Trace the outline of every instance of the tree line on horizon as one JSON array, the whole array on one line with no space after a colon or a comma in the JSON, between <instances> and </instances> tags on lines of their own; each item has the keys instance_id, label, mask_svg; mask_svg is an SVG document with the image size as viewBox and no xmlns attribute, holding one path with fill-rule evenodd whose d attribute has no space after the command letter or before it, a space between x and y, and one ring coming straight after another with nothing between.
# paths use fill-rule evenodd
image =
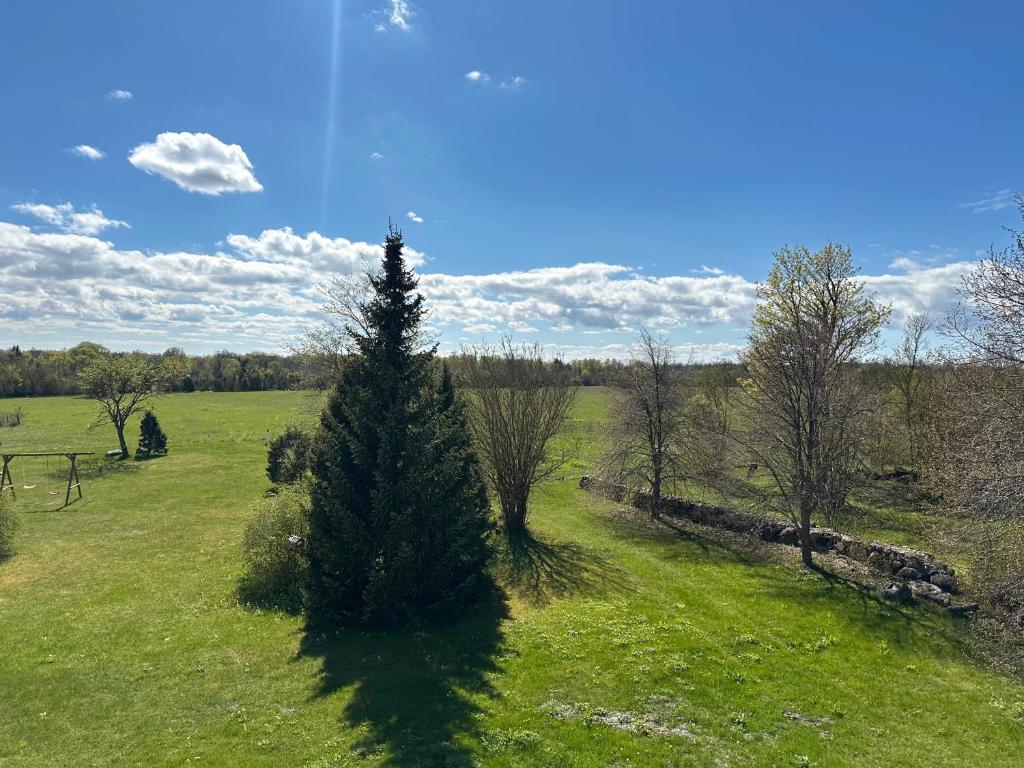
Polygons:
<instances>
[{"instance_id":1,"label":"tree line on horizon","mask_svg":"<svg viewBox=\"0 0 1024 768\"><path fill-rule=\"evenodd\" d=\"M68 349L54 350L24 349L16 345L0 351L0 397L54 396L83 394L85 389L80 375L97 359L107 356L126 357L152 365L164 365L169 374L164 387L167 392L216 391L225 392L284 390L299 388L303 379L303 361L296 356L256 352L236 353L225 351L202 355L189 355L179 348L173 347L161 353L149 353L138 351L115 353L100 344L84 341Z\"/></svg>"},{"instance_id":2,"label":"tree line on horizon","mask_svg":"<svg viewBox=\"0 0 1024 768\"><path fill-rule=\"evenodd\" d=\"M166 383L166 392L243 392L277 390L324 389L329 379L323 372L328 366L306 351L283 354L221 351L209 354L189 354L174 346L161 353L133 352L112 352L104 346L93 342L84 341L70 348L56 350L24 349L17 345L0 351L0 397L22 397L84 394L80 374L99 356L110 354L138 359L150 364L172 363L174 371ZM608 386L614 382L625 362L613 359L582 358L569 361L551 360L547 364L560 371L564 370L576 386ZM460 366L463 352L457 352L447 357L453 369ZM739 375L738 363L707 363L693 366L714 365L730 366Z\"/></svg>"}]
</instances>

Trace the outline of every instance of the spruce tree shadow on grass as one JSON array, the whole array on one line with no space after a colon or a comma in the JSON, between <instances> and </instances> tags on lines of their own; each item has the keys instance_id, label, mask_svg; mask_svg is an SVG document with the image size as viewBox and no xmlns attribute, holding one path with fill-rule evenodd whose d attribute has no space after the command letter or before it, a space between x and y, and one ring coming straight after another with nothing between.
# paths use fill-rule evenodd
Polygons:
<instances>
[{"instance_id":1,"label":"spruce tree shadow on grass","mask_svg":"<svg viewBox=\"0 0 1024 768\"><path fill-rule=\"evenodd\" d=\"M504 597L492 584L479 604L467 609L464 618L443 625L385 630L351 629L325 635L306 633L299 653L322 658L321 682L315 696L323 697L351 687L351 693L340 716L344 727L364 729L354 748L359 754L382 753L388 766L443 766L447 768L468 768L476 763L468 744L480 739L475 720L482 709L479 697L497 697L488 675L500 671L496 660L502 649L502 620L508 615Z\"/></svg>"},{"instance_id":2,"label":"spruce tree shadow on grass","mask_svg":"<svg viewBox=\"0 0 1024 768\"><path fill-rule=\"evenodd\" d=\"M167 458L169 454L165 453L152 453L154 454L140 453L136 452L131 458L134 462L149 462Z\"/></svg>"},{"instance_id":3,"label":"spruce tree shadow on grass","mask_svg":"<svg viewBox=\"0 0 1024 768\"><path fill-rule=\"evenodd\" d=\"M619 569L598 553L571 542L548 542L526 532L502 537L498 560L499 573L511 589L536 603L544 603L553 598L577 592L600 590L611 587L622 588L624 584Z\"/></svg>"},{"instance_id":4,"label":"spruce tree shadow on grass","mask_svg":"<svg viewBox=\"0 0 1024 768\"><path fill-rule=\"evenodd\" d=\"M242 608L252 611L277 611L292 616L298 616L302 613L303 605L301 594L286 587L277 589L267 589L266 585L244 575L239 580L235 592L235 599Z\"/></svg>"}]
</instances>

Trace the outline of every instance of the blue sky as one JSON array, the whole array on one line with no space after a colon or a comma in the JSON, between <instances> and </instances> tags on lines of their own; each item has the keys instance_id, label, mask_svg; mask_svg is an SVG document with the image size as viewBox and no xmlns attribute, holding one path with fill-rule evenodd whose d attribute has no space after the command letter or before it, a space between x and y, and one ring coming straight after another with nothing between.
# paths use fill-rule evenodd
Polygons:
<instances>
[{"instance_id":1,"label":"blue sky","mask_svg":"<svg viewBox=\"0 0 1024 768\"><path fill-rule=\"evenodd\" d=\"M0 345L63 347L88 337L116 348L276 350L317 319L317 282L373 259L390 216L404 227L444 350L509 331L568 356L622 356L641 324L660 329L699 358L727 357L742 343L757 282L782 244L848 243L871 288L896 308L895 321L911 310L945 311L962 272L1018 218L1011 197L1020 186L1020 78L1024 56L1016 39L1024 13L1018 3L500 2L326 1L322 2L18 3L0 8L0 64L6 73L0 143Z\"/></svg>"}]
</instances>

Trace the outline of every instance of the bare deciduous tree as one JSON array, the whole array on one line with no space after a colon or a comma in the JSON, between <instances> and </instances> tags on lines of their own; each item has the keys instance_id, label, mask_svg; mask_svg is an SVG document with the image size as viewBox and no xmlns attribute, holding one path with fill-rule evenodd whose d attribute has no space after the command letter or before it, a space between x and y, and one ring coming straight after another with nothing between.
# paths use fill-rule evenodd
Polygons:
<instances>
[{"instance_id":1,"label":"bare deciduous tree","mask_svg":"<svg viewBox=\"0 0 1024 768\"><path fill-rule=\"evenodd\" d=\"M931 442L926 469L928 480L940 493L948 510L963 517L956 531L956 544L971 551L974 584L989 613L977 625L986 638L986 653L995 648L994 662L1024 670L1024 653L1018 636L1024 625L1024 235L1013 231L1013 246L1001 252L994 251L963 279L961 302L947 321L946 330L961 346L952 351L934 397Z\"/></svg>"},{"instance_id":2,"label":"bare deciduous tree","mask_svg":"<svg viewBox=\"0 0 1024 768\"><path fill-rule=\"evenodd\" d=\"M952 313L947 324L947 331L964 345L966 355L976 361L983 361L999 365L1024 365L1024 232L1011 231L1013 245L1001 251L990 250L989 255L964 277L961 295L964 300ZM1018 198L1018 205L1024 218L1024 199Z\"/></svg>"},{"instance_id":3,"label":"bare deciduous tree","mask_svg":"<svg viewBox=\"0 0 1024 768\"><path fill-rule=\"evenodd\" d=\"M522 345L504 337L499 346L481 345L469 351L460 372L477 449L489 484L499 498L505 530L509 534L521 534L526 531L531 490L561 467L569 457L569 451L552 452L553 438L561 432L569 419L576 395L566 368L548 365L544 360L540 344Z\"/></svg>"},{"instance_id":4,"label":"bare deciduous tree","mask_svg":"<svg viewBox=\"0 0 1024 768\"><path fill-rule=\"evenodd\" d=\"M632 493L643 491L650 493L650 510L656 515L664 490L672 485L685 480L687 460L692 451L694 438L686 386L670 340L653 336L643 328L628 363L621 372L618 383L619 389L612 408L607 443L609 447L604 458L605 474L618 482L624 483Z\"/></svg>"},{"instance_id":5,"label":"bare deciduous tree","mask_svg":"<svg viewBox=\"0 0 1024 768\"><path fill-rule=\"evenodd\" d=\"M323 390L333 385L340 377L341 369L350 350L349 345L354 332L365 334L366 328L365 312L371 289L369 267L350 274L336 276L316 286L325 302L318 309L327 317L322 325L308 329L291 351L303 360L303 383L308 389Z\"/></svg>"},{"instance_id":6,"label":"bare deciduous tree","mask_svg":"<svg viewBox=\"0 0 1024 768\"><path fill-rule=\"evenodd\" d=\"M303 386L314 391L322 391L334 385L340 377L341 369L352 350L351 345L354 335L367 335L367 306L373 292L371 281L376 275L367 260L361 268L349 274L337 275L319 284L317 289L324 301L318 308L326 318L321 325L308 329L290 350L303 361ZM430 344L430 337L418 331L417 348ZM318 399L314 406L320 407Z\"/></svg>"},{"instance_id":7,"label":"bare deciduous tree","mask_svg":"<svg viewBox=\"0 0 1024 768\"><path fill-rule=\"evenodd\" d=\"M890 361L893 372L893 381L899 396L907 445L907 454L911 470L916 470L919 462L919 452L920 434L925 421L921 412L923 390L926 381L924 367L927 363L928 353L926 336L932 325L927 313L909 314L905 321L903 334Z\"/></svg>"},{"instance_id":8,"label":"bare deciduous tree","mask_svg":"<svg viewBox=\"0 0 1024 768\"><path fill-rule=\"evenodd\" d=\"M993 518L1024 520L1024 330L1024 235L1013 231L1014 245L1000 253L994 251L963 279L961 304L951 313L946 331L961 342L960 356L951 360L956 366L943 380L941 397L935 398L942 410L934 419L937 436L932 452L939 471L934 473L948 495L959 503Z\"/></svg>"},{"instance_id":9,"label":"bare deciduous tree","mask_svg":"<svg viewBox=\"0 0 1024 768\"><path fill-rule=\"evenodd\" d=\"M865 295L863 284L855 280L850 250L831 243L813 254L803 247L781 249L767 281L758 288L758 301L745 359L746 377L743 381L749 431L738 434L757 462L771 474L783 508L798 528L803 564L812 566L810 531L812 514L833 516L848 492L867 438L862 427L871 409L852 375L854 362L873 346L890 312Z\"/></svg>"}]
</instances>

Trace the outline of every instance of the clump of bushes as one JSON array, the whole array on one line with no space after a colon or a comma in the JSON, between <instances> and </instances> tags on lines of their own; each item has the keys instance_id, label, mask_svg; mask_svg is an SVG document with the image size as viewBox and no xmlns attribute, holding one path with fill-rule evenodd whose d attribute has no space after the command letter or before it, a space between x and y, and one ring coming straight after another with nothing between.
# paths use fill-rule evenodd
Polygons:
<instances>
[{"instance_id":1,"label":"clump of bushes","mask_svg":"<svg viewBox=\"0 0 1024 768\"><path fill-rule=\"evenodd\" d=\"M971 635L968 641L968 648L985 663L1003 673L1024 677L1024 554L1024 528L1007 526L1002 531L1001 541L985 541L986 551L975 553L971 569L972 597L980 603L982 610L971 619Z\"/></svg>"},{"instance_id":2,"label":"clump of bushes","mask_svg":"<svg viewBox=\"0 0 1024 768\"><path fill-rule=\"evenodd\" d=\"M282 488L280 492L265 499L257 505L244 533L243 546L244 571L239 588L239 597L243 603L262 608L271 608L294 612L301 610L308 566L305 544L308 535L309 495L308 485L304 482Z\"/></svg>"},{"instance_id":3,"label":"clump of bushes","mask_svg":"<svg viewBox=\"0 0 1024 768\"><path fill-rule=\"evenodd\" d=\"M150 410L145 413L140 424L140 436L136 455L149 456L167 454L167 438L161 427L155 414Z\"/></svg>"},{"instance_id":4,"label":"clump of bushes","mask_svg":"<svg viewBox=\"0 0 1024 768\"><path fill-rule=\"evenodd\" d=\"M14 536L18 524L18 520L9 494L0 493L0 561L9 557L14 552Z\"/></svg>"},{"instance_id":5,"label":"clump of bushes","mask_svg":"<svg viewBox=\"0 0 1024 768\"><path fill-rule=\"evenodd\" d=\"M267 454L267 476L273 482L279 484L292 484L303 478L311 468L313 449L313 437L295 426L288 426L284 433L270 442Z\"/></svg>"},{"instance_id":6,"label":"clump of bushes","mask_svg":"<svg viewBox=\"0 0 1024 768\"><path fill-rule=\"evenodd\" d=\"M18 426L22 423L23 411L19 407L17 410L6 412L0 412L0 427L14 427Z\"/></svg>"}]
</instances>

